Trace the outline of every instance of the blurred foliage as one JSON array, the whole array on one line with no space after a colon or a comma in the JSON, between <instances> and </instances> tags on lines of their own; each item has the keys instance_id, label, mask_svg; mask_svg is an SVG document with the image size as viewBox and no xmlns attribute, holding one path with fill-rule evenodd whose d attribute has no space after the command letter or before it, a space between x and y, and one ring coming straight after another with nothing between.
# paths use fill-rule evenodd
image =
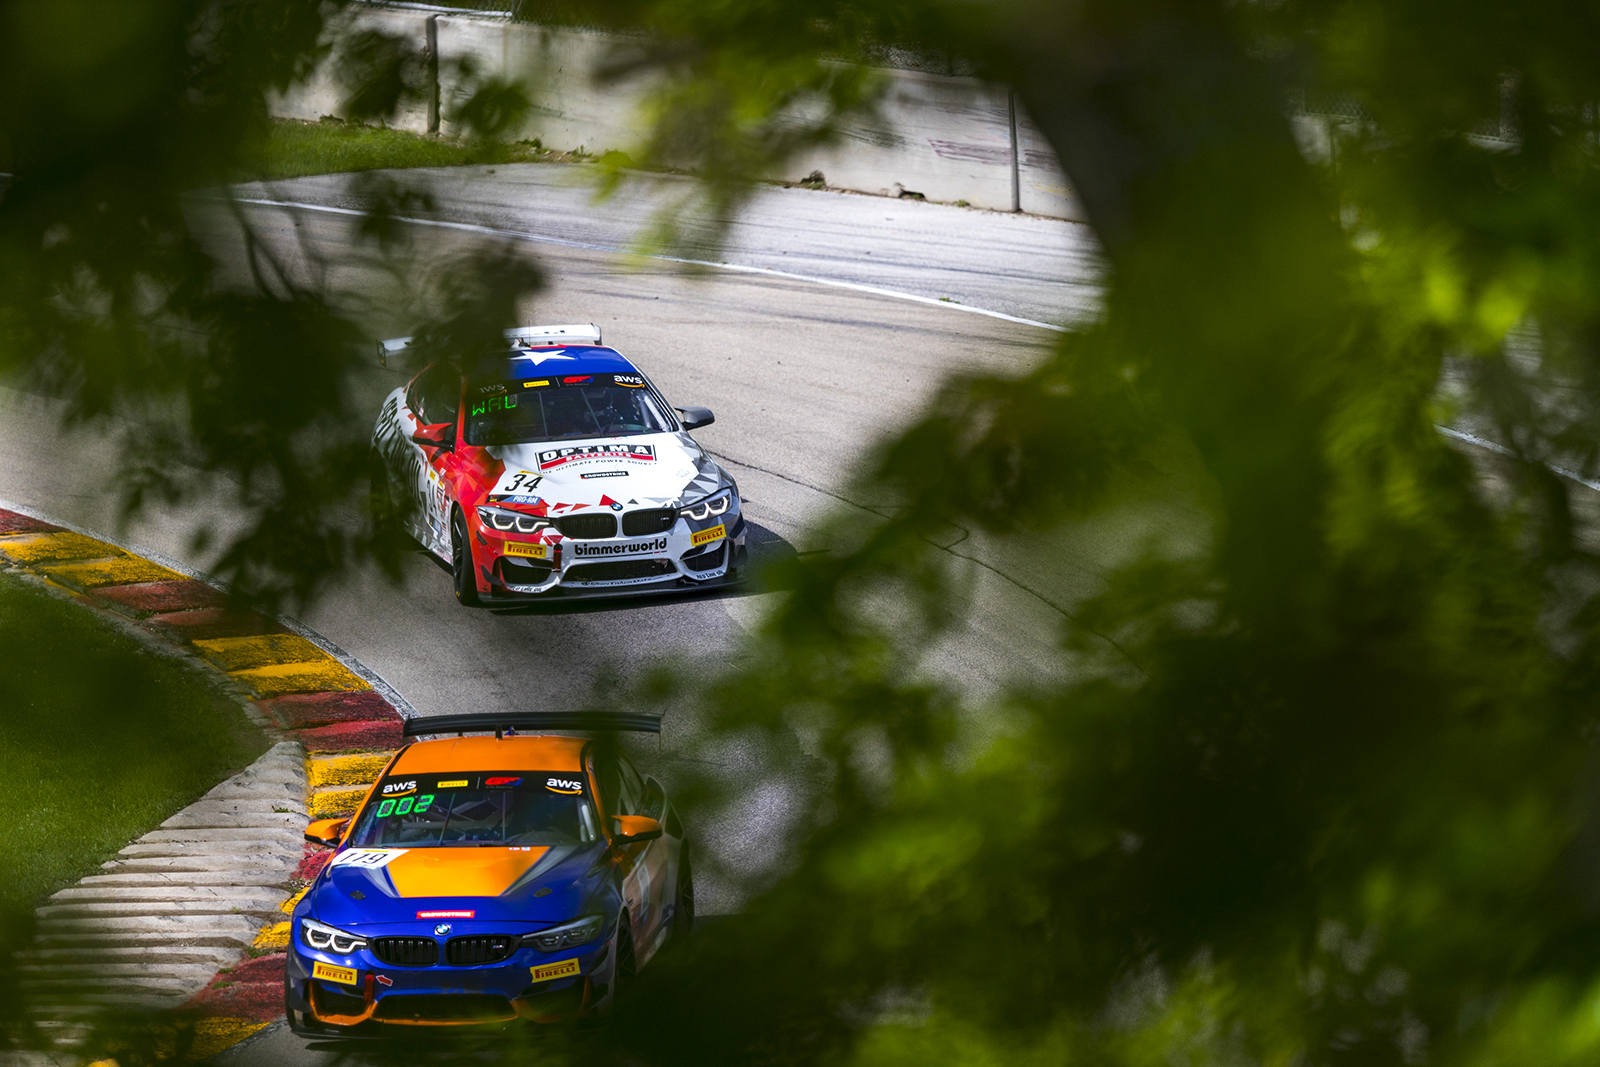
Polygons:
<instances>
[{"instance_id":1,"label":"blurred foliage","mask_svg":"<svg viewBox=\"0 0 1600 1067\"><path fill-rule=\"evenodd\" d=\"M328 266L311 245L301 245L302 263L283 263L243 210L234 210L248 284L224 284L189 230L187 211L258 162L272 145L267 100L327 62L344 82L353 116L383 120L424 93L426 57L388 37L346 32L344 4L269 0L215 0L33 3L0 3L0 228L0 376L61 399L70 425L108 427L124 438L121 469L106 473L128 516L145 506L229 497L246 521L220 546L200 535L218 574L232 580L237 594L270 604L307 600L344 567L373 556L392 572L398 565L395 546L364 531L351 506L368 471L370 413L356 386L371 362L371 335L324 285ZM519 90L491 79L468 80L459 120L466 138L488 141L527 105ZM504 315L531 274L489 279ZM380 217L411 201L408 193L369 182ZM409 306L397 312L420 329L426 314Z\"/></svg>"},{"instance_id":2,"label":"blurred foliage","mask_svg":"<svg viewBox=\"0 0 1600 1067\"><path fill-rule=\"evenodd\" d=\"M1102 318L1026 379L953 381L922 423L883 450L875 475L850 495L904 505L863 537L857 517L831 531L837 553L790 562L776 579L790 591L750 663L709 689L703 706L725 736L762 749L771 780L827 783L792 827L792 863L775 882L726 869L757 895L737 928L705 939L691 980L671 985L661 1017L689 1036L654 1060L1186 1063L1578 1063L1600 1054L1595 725L1595 506L1547 462L1595 476L1599 218L1593 13L1574 5L1083 3L807 3L716 5L644 0L635 17L658 34L645 51L687 106L657 127L689 167L734 187L871 99L818 93L833 58L871 41L960 41L966 63L1015 89L1059 153L1111 266ZM1020 687L1001 707L970 708L940 683L927 651L959 632L966 575L937 545L952 526L1026 540L1065 520L1127 507L1125 492L1180 450L1193 455L1208 516L1197 553L1153 550L1118 570L1063 628L1071 684ZM1509 463L1470 462L1434 430L1452 419L1504 444ZM712 812L750 795L706 781L702 801ZM1343 117L1295 113L1296 100L1341 99ZM834 109L811 126L796 93Z\"/></svg>"},{"instance_id":3,"label":"blurred foliage","mask_svg":"<svg viewBox=\"0 0 1600 1067\"><path fill-rule=\"evenodd\" d=\"M1324 2L824 0L627 0L573 7L573 19L625 29L607 73L656 78L652 132L629 157L697 172L714 212L730 217L747 185L881 104L884 80L861 65L886 44L957 49L963 68L1013 87L1059 154L1111 266L1102 316L1023 380L956 379L854 493L899 505L865 533L857 519L824 530L838 551L792 561L773 577L789 595L744 663L719 680L661 679L653 699L695 686L722 740L760 753L767 786L800 798L780 875L721 870L752 894L748 910L642 976L624 1054L647 1062L1259 1064L1587 1064L1600 1054L1600 843L1594 741L1597 668L1593 503L1546 464L1597 474L1600 224L1594 12L1573 3ZM0 352L95 418L133 401L149 414L129 504L183 494L178 465L227 473L264 520L227 558L257 589L306 592L368 547L336 511L361 471L365 421L340 420L356 331L318 295L263 258L256 293L218 295L181 222L180 192L226 178L264 121L263 91L304 72L320 53L321 9L261 3L125 6L86 42L60 7L11 3L4 10L0 160L16 177L0 208ZM1074 609L1060 637L1070 683L1029 683L992 707L968 707L929 667L930 649L958 635L971 577L937 543L952 525L1026 541L1069 520L1119 508L1177 455L1206 511L1191 552L1151 548ZM487 255L424 335L442 353L487 338L538 275ZM342 61L360 113L387 114L418 92L416 51L366 37ZM511 82L488 82L462 118L503 136L529 101ZM1471 463L1434 430L1449 420L1491 435L1514 454L1506 464ZM748 784L704 780L692 794L703 813L749 802ZM128 90L108 94L84 70L115 65ZM393 235L382 205L368 232L380 253ZM258 385L263 360L297 387Z\"/></svg>"}]
</instances>

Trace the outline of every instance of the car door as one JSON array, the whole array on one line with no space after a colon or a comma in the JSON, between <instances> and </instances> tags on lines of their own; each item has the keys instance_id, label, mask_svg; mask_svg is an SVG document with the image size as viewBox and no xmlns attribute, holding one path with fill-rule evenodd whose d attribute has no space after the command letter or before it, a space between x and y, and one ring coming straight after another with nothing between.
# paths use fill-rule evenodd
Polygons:
<instances>
[{"instance_id":1,"label":"car door","mask_svg":"<svg viewBox=\"0 0 1600 1067\"><path fill-rule=\"evenodd\" d=\"M449 476L453 471L455 456L452 449L426 447L413 442L407 434L409 451L405 477L412 502L413 535L428 548L446 559L450 557L449 523L450 519ZM406 393L407 406L414 424L413 433L424 427L458 423L462 380L459 371L447 364L436 364L421 372Z\"/></svg>"},{"instance_id":2,"label":"car door","mask_svg":"<svg viewBox=\"0 0 1600 1067\"><path fill-rule=\"evenodd\" d=\"M663 839L632 843L619 850L617 861L624 907L634 948L636 966L642 967L655 948L655 942L662 930L660 885L665 875ZM643 783L637 771L617 754L600 754L593 767L604 817L643 814Z\"/></svg>"},{"instance_id":3,"label":"car door","mask_svg":"<svg viewBox=\"0 0 1600 1067\"><path fill-rule=\"evenodd\" d=\"M667 930L667 913L674 888L669 877L670 860L668 842L664 834L658 838L632 847L640 849L636 862L639 898L643 903L644 918L635 943L638 965L642 966L657 949ZM664 795L660 811L651 810L653 797L643 778L627 759L619 757L623 786L623 795L631 800L633 807L629 814L649 816L661 820L664 815Z\"/></svg>"}]
</instances>

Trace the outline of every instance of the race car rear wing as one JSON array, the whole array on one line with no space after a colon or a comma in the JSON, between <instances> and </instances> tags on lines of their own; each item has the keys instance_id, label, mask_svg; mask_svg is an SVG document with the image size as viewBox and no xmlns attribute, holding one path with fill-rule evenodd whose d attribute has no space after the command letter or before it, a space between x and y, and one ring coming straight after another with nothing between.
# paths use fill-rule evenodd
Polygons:
<instances>
[{"instance_id":1,"label":"race car rear wing","mask_svg":"<svg viewBox=\"0 0 1600 1067\"><path fill-rule=\"evenodd\" d=\"M504 331L504 337L515 347L527 348L565 344L586 344L599 345L601 341L601 329L597 324L584 324L527 326ZM412 345L416 338L408 336L377 341L378 364L386 366L389 357L401 352Z\"/></svg>"},{"instance_id":2,"label":"race car rear wing","mask_svg":"<svg viewBox=\"0 0 1600 1067\"><path fill-rule=\"evenodd\" d=\"M660 733L661 716L644 713L586 711L550 712L516 712L429 716L419 716L407 719L402 730L405 736L494 731L497 738L515 730L618 731Z\"/></svg>"}]
</instances>

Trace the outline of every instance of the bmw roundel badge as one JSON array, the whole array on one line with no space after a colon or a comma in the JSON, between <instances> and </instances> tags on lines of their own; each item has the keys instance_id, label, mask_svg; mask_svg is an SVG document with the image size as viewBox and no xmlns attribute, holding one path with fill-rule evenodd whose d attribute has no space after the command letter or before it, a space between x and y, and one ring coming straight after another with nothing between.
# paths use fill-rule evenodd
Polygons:
<instances>
[{"instance_id":1,"label":"bmw roundel badge","mask_svg":"<svg viewBox=\"0 0 1600 1067\"><path fill-rule=\"evenodd\" d=\"M452 928L451 924L447 923L439 923L434 928L434 934L442 936L448 934Z\"/></svg>"}]
</instances>

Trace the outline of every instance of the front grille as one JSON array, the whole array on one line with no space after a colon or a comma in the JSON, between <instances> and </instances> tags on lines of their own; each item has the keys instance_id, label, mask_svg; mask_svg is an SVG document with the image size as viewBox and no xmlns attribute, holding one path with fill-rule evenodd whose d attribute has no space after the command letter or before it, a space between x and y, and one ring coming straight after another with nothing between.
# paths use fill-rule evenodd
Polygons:
<instances>
[{"instance_id":1,"label":"front grille","mask_svg":"<svg viewBox=\"0 0 1600 1067\"><path fill-rule=\"evenodd\" d=\"M726 540L720 545L712 550L693 557L687 557L682 560L684 566L689 570L699 572L715 569L722 565L727 547Z\"/></svg>"},{"instance_id":2,"label":"front grille","mask_svg":"<svg viewBox=\"0 0 1600 1067\"><path fill-rule=\"evenodd\" d=\"M452 966L468 966L500 962L512 955L515 947L514 939L506 935L480 935L453 938L445 944L446 961Z\"/></svg>"},{"instance_id":3,"label":"front grille","mask_svg":"<svg viewBox=\"0 0 1600 1067\"><path fill-rule=\"evenodd\" d=\"M581 564L569 567L564 575L565 580L577 582L593 582L616 581L640 578L673 575L676 571L671 561L663 559L627 560Z\"/></svg>"},{"instance_id":4,"label":"front grille","mask_svg":"<svg viewBox=\"0 0 1600 1067\"><path fill-rule=\"evenodd\" d=\"M564 516L554 520L554 524L565 537L576 540L588 540L607 539L616 536L617 526L615 515L607 513Z\"/></svg>"},{"instance_id":5,"label":"front grille","mask_svg":"<svg viewBox=\"0 0 1600 1067\"><path fill-rule=\"evenodd\" d=\"M642 509L625 513L622 520L622 529L625 536L645 536L669 531L675 524L678 517L678 509Z\"/></svg>"},{"instance_id":6,"label":"front grille","mask_svg":"<svg viewBox=\"0 0 1600 1067\"><path fill-rule=\"evenodd\" d=\"M369 945L371 953L383 963L393 966L434 966L438 960L438 943L431 938L419 937L380 937L372 940Z\"/></svg>"},{"instance_id":7,"label":"front grille","mask_svg":"<svg viewBox=\"0 0 1600 1067\"><path fill-rule=\"evenodd\" d=\"M414 1021L438 1021L443 1022L508 1020L517 1016L507 997L490 994L391 994L379 998L375 1015L378 1019Z\"/></svg>"}]
</instances>

